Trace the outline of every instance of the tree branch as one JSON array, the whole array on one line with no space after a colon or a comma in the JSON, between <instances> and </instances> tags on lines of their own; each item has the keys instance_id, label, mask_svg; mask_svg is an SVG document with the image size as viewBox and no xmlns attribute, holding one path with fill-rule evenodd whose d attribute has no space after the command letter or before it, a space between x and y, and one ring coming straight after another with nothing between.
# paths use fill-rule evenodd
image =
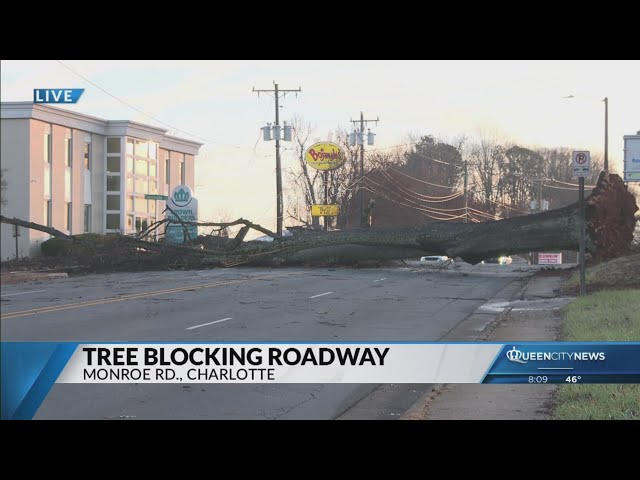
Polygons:
<instances>
[{"instance_id":1,"label":"tree branch","mask_svg":"<svg viewBox=\"0 0 640 480\"><path fill-rule=\"evenodd\" d=\"M79 240L62 232L54 228L41 225L33 222L29 222L21 220L16 218L10 219L1 215L0 216L0 223L4 223L11 224L19 226L44 232L56 237L72 240Z\"/></svg>"}]
</instances>

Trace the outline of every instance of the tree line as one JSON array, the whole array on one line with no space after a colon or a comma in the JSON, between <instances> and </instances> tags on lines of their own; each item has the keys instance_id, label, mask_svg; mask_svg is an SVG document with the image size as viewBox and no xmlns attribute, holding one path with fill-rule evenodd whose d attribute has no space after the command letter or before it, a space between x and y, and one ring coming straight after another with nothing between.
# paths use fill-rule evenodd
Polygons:
<instances>
[{"instance_id":1,"label":"tree line","mask_svg":"<svg viewBox=\"0 0 640 480\"><path fill-rule=\"evenodd\" d=\"M348 132L340 127L323 139L317 138L311 124L299 117L293 121L295 166L287 171L287 179L285 219L289 224L320 228L322 221L317 217L311 217L310 208L312 204L340 204L342 213L336 218L327 218L330 228L347 229L361 224L361 194L364 195L364 224L380 226L403 226L418 225L435 221L478 222L524 215L543 210L560 208L577 201L577 179L572 177L571 154L573 149L566 147L531 147L508 141L496 134L481 131L476 137L460 136L453 139L439 138L433 135L411 135L404 144L388 148L365 147L364 176L360 171L359 147L348 145ZM308 166L304 158L305 151L313 143L320 140L328 140L340 145L346 151L347 161L342 167L328 173L326 189L323 173ZM591 175L585 179L587 196L596 183L603 164L601 155L591 153Z\"/></svg>"}]
</instances>

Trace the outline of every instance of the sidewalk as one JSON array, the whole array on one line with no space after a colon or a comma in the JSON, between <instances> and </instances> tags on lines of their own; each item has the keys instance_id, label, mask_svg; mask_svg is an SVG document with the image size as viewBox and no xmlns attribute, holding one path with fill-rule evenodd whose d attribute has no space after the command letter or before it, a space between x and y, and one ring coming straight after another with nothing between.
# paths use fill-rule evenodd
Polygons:
<instances>
[{"instance_id":1,"label":"sidewalk","mask_svg":"<svg viewBox=\"0 0 640 480\"><path fill-rule=\"evenodd\" d=\"M431 394L424 397L400 418L409 420L470 419L550 419L550 408L555 385L492 385L470 384L449 384L437 386ZM560 287L564 281L563 276L544 274L535 276L528 282L519 295L520 300L487 304L483 307L488 311L505 311L501 321L480 340L497 342L526 341L552 341L557 339L561 320L557 310L571 299L557 297Z\"/></svg>"}]
</instances>

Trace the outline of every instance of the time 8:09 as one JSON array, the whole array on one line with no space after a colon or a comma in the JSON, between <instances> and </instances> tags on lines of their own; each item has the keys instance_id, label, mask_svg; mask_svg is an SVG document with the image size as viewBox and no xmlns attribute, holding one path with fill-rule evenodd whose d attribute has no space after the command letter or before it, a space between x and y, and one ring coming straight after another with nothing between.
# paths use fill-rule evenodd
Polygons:
<instances>
[{"instance_id":1,"label":"time 8:09","mask_svg":"<svg viewBox=\"0 0 640 480\"><path fill-rule=\"evenodd\" d=\"M548 377L546 376L529 376L528 379L528 383L533 384L533 383L544 384L548 382Z\"/></svg>"}]
</instances>

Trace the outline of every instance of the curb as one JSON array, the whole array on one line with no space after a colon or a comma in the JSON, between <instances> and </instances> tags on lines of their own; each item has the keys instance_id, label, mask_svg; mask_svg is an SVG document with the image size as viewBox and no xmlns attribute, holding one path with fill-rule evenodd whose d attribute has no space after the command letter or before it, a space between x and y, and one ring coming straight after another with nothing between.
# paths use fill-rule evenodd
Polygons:
<instances>
[{"instance_id":1,"label":"curb","mask_svg":"<svg viewBox=\"0 0 640 480\"><path fill-rule=\"evenodd\" d=\"M483 329L478 332L477 336L474 341L485 341L491 334L502 322L510 312L511 308L506 308L500 312L492 314L481 308L486 305L505 300L505 292L512 288L512 284L509 284L499 292L480 306L469 315L453 329L443 336L439 341L443 341L454 332L457 330L462 330L472 317L477 316L492 316L492 319L487 319ZM412 404L405 412L398 417L398 420L416 420L425 418L424 412L429 408L432 401L446 389L448 384L433 384L431 391ZM512 293L507 300L520 299L524 292L537 273L534 273L528 277L522 286L515 295Z\"/></svg>"},{"instance_id":2,"label":"curb","mask_svg":"<svg viewBox=\"0 0 640 480\"><path fill-rule=\"evenodd\" d=\"M68 274L63 272L52 273L36 272L10 272L0 275L0 285L7 285L27 282L37 280L48 280L62 278L68 278Z\"/></svg>"}]
</instances>

